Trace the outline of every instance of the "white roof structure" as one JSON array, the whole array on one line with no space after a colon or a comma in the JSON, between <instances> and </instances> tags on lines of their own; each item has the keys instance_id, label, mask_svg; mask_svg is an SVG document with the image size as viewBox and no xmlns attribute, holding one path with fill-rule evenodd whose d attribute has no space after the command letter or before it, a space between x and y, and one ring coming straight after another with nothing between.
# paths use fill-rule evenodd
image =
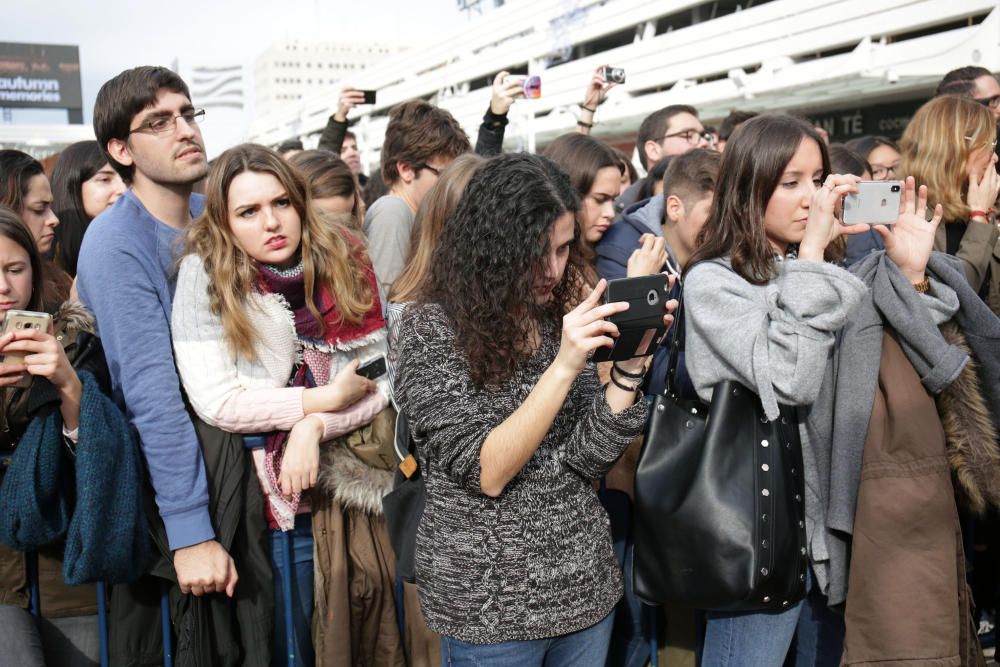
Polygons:
<instances>
[{"instance_id":1,"label":"white roof structure","mask_svg":"<svg viewBox=\"0 0 1000 667\"><path fill-rule=\"evenodd\" d=\"M542 98L518 101L511 110L505 143L508 148L534 147L574 128L579 101L592 71L603 63L625 68L627 79L598 111L594 135L610 139L631 139L644 116L669 104L684 103L698 107L703 120L721 119L733 108L811 112L930 96L943 73L968 64L1000 70L1000 2L993 0L749 0L750 8L741 8L732 0L513 0L425 48L414 49L369 68L354 86L378 90L378 104L361 111L355 129L369 162L375 164L390 107L409 98L423 97L451 111L473 139L490 97L487 81L499 70L517 68L542 76ZM308 139L322 130L336 105L339 91L335 89L254 119L249 139L272 145L296 135ZM563 61L563 55L593 54ZM709 12L730 12L713 19ZM622 45L600 49L603 42Z\"/></svg>"},{"instance_id":2,"label":"white roof structure","mask_svg":"<svg viewBox=\"0 0 1000 667\"><path fill-rule=\"evenodd\" d=\"M0 125L0 148L21 150L41 160L60 151L67 146L75 142L95 139L92 125L88 124L76 125Z\"/></svg>"}]
</instances>

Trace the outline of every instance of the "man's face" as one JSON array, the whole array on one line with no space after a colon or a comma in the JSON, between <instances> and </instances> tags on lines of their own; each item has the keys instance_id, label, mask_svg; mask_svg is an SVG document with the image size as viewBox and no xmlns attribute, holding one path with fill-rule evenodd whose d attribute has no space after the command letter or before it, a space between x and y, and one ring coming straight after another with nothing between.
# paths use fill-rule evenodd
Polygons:
<instances>
[{"instance_id":1,"label":"man's face","mask_svg":"<svg viewBox=\"0 0 1000 667\"><path fill-rule=\"evenodd\" d=\"M419 204L430 189L437 183L440 172L444 170L453 160L453 158L439 155L429 159L422 165L420 169L415 171L415 176L411 184L416 203Z\"/></svg>"},{"instance_id":2,"label":"man's face","mask_svg":"<svg viewBox=\"0 0 1000 667\"><path fill-rule=\"evenodd\" d=\"M704 127L697 117L689 113L682 112L674 115L670 118L665 132L661 137L649 140L645 144L644 148L647 156L647 162L650 167L664 157L683 154L695 148L705 147L709 145L708 140L704 137L705 133Z\"/></svg>"},{"instance_id":3,"label":"man's face","mask_svg":"<svg viewBox=\"0 0 1000 667\"><path fill-rule=\"evenodd\" d=\"M996 122L1000 123L1000 85L995 77L987 75L983 75L974 80L975 88L974 96L977 101L981 103L987 103L992 114Z\"/></svg>"},{"instance_id":4,"label":"man's face","mask_svg":"<svg viewBox=\"0 0 1000 667\"><path fill-rule=\"evenodd\" d=\"M348 166L352 172L356 175L361 173L361 168L360 153L355 139L351 137L345 137L341 148L340 157Z\"/></svg>"},{"instance_id":5,"label":"man's face","mask_svg":"<svg viewBox=\"0 0 1000 667\"><path fill-rule=\"evenodd\" d=\"M113 140L109 143L109 151L121 164L134 165L135 172L132 180L138 184L145 180L158 184L189 186L204 178L209 170L200 129L196 123L179 116L192 113L194 109L190 101L185 95L161 88L154 103L140 112L131 120L129 137L125 141ZM152 120L173 118L174 127L161 132L155 132L148 126Z\"/></svg>"}]
</instances>

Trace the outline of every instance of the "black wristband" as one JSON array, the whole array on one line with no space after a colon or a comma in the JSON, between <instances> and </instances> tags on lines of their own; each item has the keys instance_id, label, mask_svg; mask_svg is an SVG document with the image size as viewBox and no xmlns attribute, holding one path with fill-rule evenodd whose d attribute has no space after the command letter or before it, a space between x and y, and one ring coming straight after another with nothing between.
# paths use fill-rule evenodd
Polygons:
<instances>
[{"instance_id":1,"label":"black wristband","mask_svg":"<svg viewBox=\"0 0 1000 667\"><path fill-rule=\"evenodd\" d=\"M593 124L592 123L588 123L581 121L578 120L576 124L579 126L589 129L593 128Z\"/></svg>"},{"instance_id":2,"label":"black wristband","mask_svg":"<svg viewBox=\"0 0 1000 667\"><path fill-rule=\"evenodd\" d=\"M610 379L613 384L620 389L627 392L637 392L641 385L641 383L634 386L629 386L622 383L618 381L615 377L614 372L610 373Z\"/></svg>"},{"instance_id":3,"label":"black wristband","mask_svg":"<svg viewBox=\"0 0 1000 667\"><path fill-rule=\"evenodd\" d=\"M590 108L583 104L579 104L580 108L588 111L592 113L596 113L596 108Z\"/></svg>"},{"instance_id":4,"label":"black wristband","mask_svg":"<svg viewBox=\"0 0 1000 667\"><path fill-rule=\"evenodd\" d=\"M631 373L624 370L616 363L618 362L613 362L613 369L623 376L627 378L634 379L639 379L645 377L645 371L637 373Z\"/></svg>"}]
</instances>

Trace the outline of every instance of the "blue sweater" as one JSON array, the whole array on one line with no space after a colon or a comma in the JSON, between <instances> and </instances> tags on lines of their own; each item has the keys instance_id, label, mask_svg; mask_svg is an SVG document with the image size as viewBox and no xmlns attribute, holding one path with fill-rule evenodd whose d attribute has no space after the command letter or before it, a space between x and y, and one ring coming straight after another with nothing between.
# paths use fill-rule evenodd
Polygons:
<instances>
[{"instance_id":1,"label":"blue sweater","mask_svg":"<svg viewBox=\"0 0 1000 667\"><path fill-rule=\"evenodd\" d=\"M176 275L175 263L182 232L157 220L129 190L89 225L79 255L77 286L80 298L95 315L111 376L116 399L124 402L130 422L137 429L160 513L163 520L171 549L181 548L215 538L209 515L206 475L199 443L183 398L173 356L170 329L170 315ZM191 214L198 217L204 207L204 197L194 193L191 198Z\"/></svg>"}]
</instances>

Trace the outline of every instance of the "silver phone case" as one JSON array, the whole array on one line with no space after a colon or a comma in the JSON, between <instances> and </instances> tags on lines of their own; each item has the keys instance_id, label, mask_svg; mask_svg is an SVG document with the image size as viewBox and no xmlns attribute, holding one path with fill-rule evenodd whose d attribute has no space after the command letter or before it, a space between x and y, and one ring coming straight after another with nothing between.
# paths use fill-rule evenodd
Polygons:
<instances>
[{"instance_id":1,"label":"silver phone case","mask_svg":"<svg viewBox=\"0 0 1000 667\"><path fill-rule=\"evenodd\" d=\"M846 195L843 204L843 224L894 224L898 218L903 188L903 183L899 181L862 181L857 184L859 192Z\"/></svg>"}]
</instances>

